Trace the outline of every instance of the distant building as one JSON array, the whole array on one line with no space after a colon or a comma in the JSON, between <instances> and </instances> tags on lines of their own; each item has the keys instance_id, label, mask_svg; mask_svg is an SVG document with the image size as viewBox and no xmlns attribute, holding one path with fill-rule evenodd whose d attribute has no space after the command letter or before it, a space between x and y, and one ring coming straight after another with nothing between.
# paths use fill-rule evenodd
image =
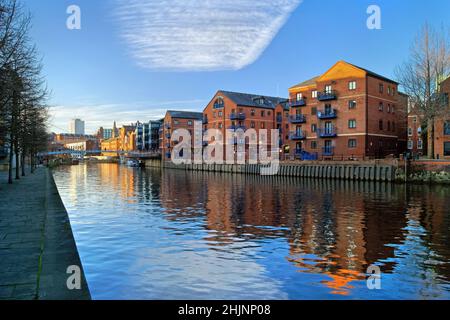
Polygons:
<instances>
[{"instance_id":1,"label":"distant building","mask_svg":"<svg viewBox=\"0 0 450 320\"><path fill-rule=\"evenodd\" d=\"M162 125L162 121L150 121L146 123L138 123L136 127L136 147L138 151L159 151L159 132Z\"/></svg>"},{"instance_id":2,"label":"distant building","mask_svg":"<svg viewBox=\"0 0 450 320\"><path fill-rule=\"evenodd\" d=\"M80 135L84 135L85 133L85 122L79 119L72 119L69 124L69 133L71 134Z\"/></svg>"},{"instance_id":3,"label":"distant building","mask_svg":"<svg viewBox=\"0 0 450 320\"><path fill-rule=\"evenodd\" d=\"M137 150L136 147L136 130L137 124L132 124L134 125L129 125L121 127L118 131L117 136L114 134L115 130L113 128L113 137L109 139L101 141L101 146L102 154L108 156L116 156L122 152L128 152ZM114 122L114 128L116 125Z\"/></svg>"},{"instance_id":4,"label":"distant building","mask_svg":"<svg viewBox=\"0 0 450 320\"><path fill-rule=\"evenodd\" d=\"M106 140L112 138L113 130L111 129L105 129L102 127L101 126L97 132L97 138L100 140Z\"/></svg>"},{"instance_id":5,"label":"distant building","mask_svg":"<svg viewBox=\"0 0 450 320\"><path fill-rule=\"evenodd\" d=\"M73 151L80 151L80 153L82 153L88 151L98 151L99 149L99 145L97 140L87 140L85 141L69 143L68 143L64 145L65 149Z\"/></svg>"},{"instance_id":6,"label":"distant building","mask_svg":"<svg viewBox=\"0 0 450 320\"><path fill-rule=\"evenodd\" d=\"M416 111L411 111L408 115L408 123L407 134L408 138L407 143L407 150L411 153L413 157L420 157L427 154L426 132L422 129L423 117L421 114Z\"/></svg>"}]
</instances>

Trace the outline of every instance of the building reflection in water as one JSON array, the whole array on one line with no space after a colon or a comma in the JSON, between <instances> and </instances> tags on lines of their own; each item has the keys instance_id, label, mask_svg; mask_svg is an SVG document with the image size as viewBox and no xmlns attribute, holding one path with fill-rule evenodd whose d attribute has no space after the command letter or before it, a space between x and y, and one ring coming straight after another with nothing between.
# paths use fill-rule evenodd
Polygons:
<instances>
[{"instance_id":1,"label":"building reflection in water","mask_svg":"<svg viewBox=\"0 0 450 320\"><path fill-rule=\"evenodd\" d=\"M408 284L406 290L410 290L410 296L414 296L416 289L421 291L420 297L433 297L436 293L436 283L444 283L448 289L450 281L450 215L450 187L407 186L381 183L272 177L151 169L136 169L110 164L73 167L66 173L69 185L68 192L72 205L82 208L79 204L89 200L93 203L104 194L114 195L112 201L116 207L131 205L135 208L156 208L165 221L178 222L166 228L178 228L175 232L184 233L195 232L207 245L210 250L231 253L227 256L235 258L240 245L261 245L274 244L281 246L285 263L289 265L299 274L320 275L320 284L332 295L346 297L359 288L365 287L366 271L369 265L377 264L389 279L400 277L413 280L418 285ZM90 184L97 183L98 194L83 192ZM284 265L272 273L277 277L287 272ZM272 249L269 245L261 255L269 258ZM272 266L270 260L264 267L269 273ZM90 194L91 199L86 199L86 194ZM204 231L198 233L198 226Z\"/></svg>"},{"instance_id":2,"label":"building reflection in water","mask_svg":"<svg viewBox=\"0 0 450 320\"><path fill-rule=\"evenodd\" d=\"M172 171L166 171L162 173L161 192L161 204L167 209L171 219L189 218L202 211L194 210L186 211L181 208L190 208L194 205L204 207L206 214L206 228L216 231L214 238L208 238L212 246L224 245L238 239L281 237L286 239L290 248L287 260L298 268L298 272L327 275L329 279L321 281L333 294L348 295L353 287L352 282L367 279L366 269L373 264L379 265L383 274L391 274L396 267L399 250L411 234L417 231L418 226L409 227L415 223L423 229L422 237L432 237L423 242L422 250L445 257L450 257L449 233L450 227L448 212L450 190L446 188L408 187L382 183L324 180L306 180L282 177L267 177ZM443 280L450 281L449 263L435 266L435 271ZM434 189L439 189L441 193L436 193Z\"/></svg>"}]
</instances>

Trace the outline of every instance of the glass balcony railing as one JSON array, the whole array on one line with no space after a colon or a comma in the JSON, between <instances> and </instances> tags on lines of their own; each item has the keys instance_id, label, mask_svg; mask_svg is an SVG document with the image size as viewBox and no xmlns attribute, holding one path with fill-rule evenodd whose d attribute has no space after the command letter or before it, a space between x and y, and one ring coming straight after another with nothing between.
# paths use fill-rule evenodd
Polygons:
<instances>
[{"instance_id":1,"label":"glass balcony railing","mask_svg":"<svg viewBox=\"0 0 450 320\"><path fill-rule=\"evenodd\" d=\"M337 137L337 129L333 127L329 128L321 128L317 129L317 133L320 138L330 138Z\"/></svg>"},{"instance_id":2,"label":"glass balcony railing","mask_svg":"<svg viewBox=\"0 0 450 320\"><path fill-rule=\"evenodd\" d=\"M304 132L300 131L295 131L290 133L290 140L302 140L306 139L306 134Z\"/></svg>"},{"instance_id":3,"label":"glass balcony railing","mask_svg":"<svg viewBox=\"0 0 450 320\"><path fill-rule=\"evenodd\" d=\"M337 110L335 109L329 109L331 110L318 111L317 113L317 117L320 119L333 119L337 118Z\"/></svg>"},{"instance_id":4,"label":"glass balcony railing","mask_svg":"<svg viewBox=\"0 0 450 320\"><path fill-rule=\"evenodd\" d=\"M246 118L246 117L245 113L232 113L231 115L230 113L229 119L232 120L245 120Z\"/></svg>"},{"instance_id":5,"label":"glass balcony railing","mask_svg":"<svg viewBox=\"0 0 450 320\"><path fill-rule=\"evenodd\" d=\"M214 103L214 104L213 108L216 109L222 109L224 108L224 104L222 103Z\"/></svg>"},{"instance_id":6,"label":"glass balcony railing","mask_svg":"<svg viewBox=\"0 0 450 320\"><path fill-rule=\"evenodd\" d=\"M337 95L336 91L332 90L329 91L322 92L318 92L317 95L317 99L320 101L326 101L333 100L337 99Z\"/></svg>"},{"instance_id":7,"label":"glass balcony railing","mask_svg":"<svg viewBox=\"0 0 450 320\"><path fill-rule=\"evenodd\" d=\"M299 114L295 115L291 115L289 118L290 123L298 124L299 123L304 123L306 122L306 118L305 115Z\"/></svg>"},{"instance_id":8,"label":"glass balcony railing","mask_svg":"<svg viewBox=\"0 0 450 320\"><path fill-rule=\"evenodd\" d=\"M300 99L298 100L294 99L290 101L289 104L290 107L301 107L306 106L306 100L304 99Z\"/></svg>"},{"instance_id":9,"label":"glass balcony railing","mask_svg":"<svg viewBox=\"0 0 450 320\"><path fill-rule=\"evenodd\" d=\"M235 131L241 129L245 131L246 129L246 127L242 125L231 125L233 126L229 126L228 129L231 130Z\"/></svg>"}]
</instances>

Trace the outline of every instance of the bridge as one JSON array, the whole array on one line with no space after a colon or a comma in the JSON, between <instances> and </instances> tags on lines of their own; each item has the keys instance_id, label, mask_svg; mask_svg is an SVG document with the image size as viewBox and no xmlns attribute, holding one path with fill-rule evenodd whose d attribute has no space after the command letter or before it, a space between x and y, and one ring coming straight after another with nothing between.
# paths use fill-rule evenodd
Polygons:
<instances>
[{"instance_id":1,"label":"bridge","mask_svg":"<svg viewBox=\"0 0 450 320\"><path fill-rule=\"evenodd\" d=\"M58 156L67 155L75 157L95 156L105 154L111 155L112 154L115 156L120 157L122 156L126 158L141 159L155 159L161 157L161 153L153 151L128 151L106 150L59 150L61 151L43 152L37 154L41 157L52 156Z\"/></svg>"}]
</instances>

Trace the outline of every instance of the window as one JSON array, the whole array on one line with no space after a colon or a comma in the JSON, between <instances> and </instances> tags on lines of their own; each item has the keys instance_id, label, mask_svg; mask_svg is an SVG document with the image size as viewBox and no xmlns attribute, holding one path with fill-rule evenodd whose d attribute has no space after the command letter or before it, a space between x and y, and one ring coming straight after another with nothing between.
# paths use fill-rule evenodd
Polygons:
<instances>
[{"instance_id":1,"label":"window","mask_svg":"<svg viewBox=\"0 0 450 320\"><path fill-rule=\"evenodd\" d=\"M384 106L382 102L380 102L379 105L379 111L383 111L384 110Z\"/></svg>"},{"instance_id":2,"label":"window","mask_svg":"<svg viewBox=\"0 0 450 320\"><path fill-rule=\"evenodd\" d=\"M317 107L312 107L311 110L311 115L316 115L317 113Z\"/></svg>"},{"instance_id":3,"label":"window","mask_svg":"<svg viewBox=\"0 0 450 320\"><path fill-rule=\"evenodd\" d=\"M357 146L357 140L355 139L349 139L348 142L348 148L356 148Z\"/></svg>"},{"instance_id":4,"label":"window","mask_svg":"<svg viewBox=\"0 0 450 320\"><path fill-rule=\"evenodd\" d=\"M384 91L384 84L380 83L379 86L379 93L383 93Z\"/></svg>"},{"instance_id":5,"label":"window","mask_svg":"<svg viewBox=\"0 0 450 320\"><path fill-rule=\"evenodd\" d=\"M356 81L350 81L349 84L349 90L356 90Z\"/></svg>"},{"instance_id":6,"label":"window","mask_svg":"<svg viewBox=\"0 0 450 320\"><path fill-rule=\"evenodd\" d=\"M301 101L302 99L302 93L297 93L296 95L296 99L297 101Z\"/></svg>"},{"instance_id":7,"label":"window","mask_svg":"<svg viewBox=\"0 0 450 320\"><path fill-rule=\"evenodd\" d=\"M391 95L391 88L389 85L387 89L387 94L390 95Z\"/></svg>"},{"instance_id":8,"label":"window","mask_svg":"<svg viewBox=\"0 0 450 320\"><path fill-rule=\"evenodd\" d=\"M417 149L418 148L420 150L424 149L423 148L423 143L422 139L418 139Z\"/></svg>"},{"instance_id":9,"label":"window","mask_svg":"<svg viewBox=\"0 0 450 320\"><path fill-rule=\"evenodd\" d=\"M332 93L332 86L331 85L327 85L326 87L325 85L325 93L329 94Z\"/></svg>"},{"instance_id":10,"label":"window","mask_svg":"<svg viewBox=\"0 0 450 320\"><path fill-rule=\"evenodd\" d=\"M267 112L268 116L271 116L271 112L269 111Z\"/></svg>"},{"instance_id":11,"label":"window","mask_svg":"<svg viewBox=\"0 0 450 320\"><path fill-rule=\"evenodd\" d=\"M450 142L444 142L444 156L450 156Z\"/></svg>"},{"instance_id":12,"label":"window","mask_svg":"<svg viewBox=\"0 0 450 320\"><path fill-rule=\"evenodd\" d=\"M188 121L188 126L192 126L192 124L193 124L191 120Z\"/></svg>"},{"instance_id":13,"label":"window","mask_svg":"<svg viewBox=\"0 0 450 320\"><path fill-rule=\"evenodd\" d=\"M413 132L412 128L409 127L408 130L408 136L412 136L413 134Z\"/></svg>"},{"instance_id":14,"label":"window","mask_svg":"<svg viewBox=\"0 0 450 320\"><path fill-rule=\"evenodd\" d=\"M265 111L261 111L261 117L264 117L265 115Z\"/></svg>"},{"instance_id":15,"label":"window","mask_svg":"<svg viewBox=\"0 0 450 320\"><path fill-rule=\"evenodd\" d=\"M220 128L218 129L222 129L223 127L222 123L219 123L218 127Z\"/></svg>"},{"instance_id":16,"label":"window","mask_svg":"<svg viewBox=\"0 0 450 320\"><path fill-rule=\"evenodd\" d=\"M444 125L444 135L450 135L450 121L446 121Z\"/></svg>"},{"instance_id":17,"label":"window","mask_svg":"<svg viewBox=\"0 0 450 320\"><path fill-rule=\"evenodd\" d=\"M408 144L407 148L410 150L412 150L414 146L414 144L412 140L408 140Z\"/></svg>"},{"instance_id":18,"label":"window","mask_svg":"<svg viewBox=\"0 0 450 320\"><path fill-rule=\"evenodd\" d=\"M311 149L317 149L317 141L311 141Z\"/></svg>"},{"instance_id":19,"label":"window","mask_svg":"<svg viewBox=\"0 0 450 320\"><path fill-rule=\"evenodd\" d=\"M350 109L355 109L357 105L357 102L354 100L350 100L348 103L349 110Z\"/></svg>"},{"instance_id":20,"label":"window","mask_svg":"<svg viewBox=\"0 0 450 320\"><path fill-rule=\"evenodd\" d=\"M317 133L317 124L312 124L311 127L311 132L315 133L316 131Z\"/></svg>"},{"instance_id":21,"label":"window","mask_svg":"<svg viewBox=\"0 0 450 320\"><path fill-rule=\"evenodd\" d=\"M383 130L383 120L379 120L379 130Z\"/></svg>"},{"instance_id":22,"label":"window","mask_svg":"<svg viewBox=\"0 0 450 320\"><path fill-rule=\"evenodd\" d=\"M251 116L255 116L255 112L256 113L255 109L251 109Z\"/></svg>"},{"instance_id":23,"label":"window","mask_svg":"<svg viewBox=\"0 0 450 320\"><path fill-rule=\"evenodd\" d=\"M312 93L312 98L317 98L317 90L313 90Z\"/></svg>"},{"instance_id":24,"label":"window","mask_svg":"<svg viewBox=\"0 0 450 320\"><path fill-rule=\"evenodd\" d=\"M260 127L261 129L265 129L265 123L263 122L261 122Z\"/></svg>"},{"instance_id":25,"label":"window","mask_svg":"<svg viewBox=\"0 0 450 320\"><path fill-rule=\"evenodd\" d=\"M221 111L219 111L218 115L219 117L223 117L223 112Z\"/></svg>"},{"instance_id":26,"label":"window","mask_svg":"<svg viewBox=\"0 0 450 320\"><path fill-rule=\"evenodd\" d=\"M251 128L255 128L255 122L253 121L251 121Z\"/></svg>"},{"instance_id":27,"label":"window","mask_svg":"<svg viewBox=\"0 0 450 320\"><path fill-rule=\"evenodd\" d=\"M391 111L391 106L389 103L387 107L387 112L390 113Z\"/></svg>"},{"instance_id":28,"label":"window","mask_svg":"<svg viewBox=\"0 0 450 320\"><path fill-rule=\"evenodd\" d=\"M348 127L351 129L355 129L356 127L356 120L354 119L352 119L348 121Z\"/></svg>"}]
</instances>

